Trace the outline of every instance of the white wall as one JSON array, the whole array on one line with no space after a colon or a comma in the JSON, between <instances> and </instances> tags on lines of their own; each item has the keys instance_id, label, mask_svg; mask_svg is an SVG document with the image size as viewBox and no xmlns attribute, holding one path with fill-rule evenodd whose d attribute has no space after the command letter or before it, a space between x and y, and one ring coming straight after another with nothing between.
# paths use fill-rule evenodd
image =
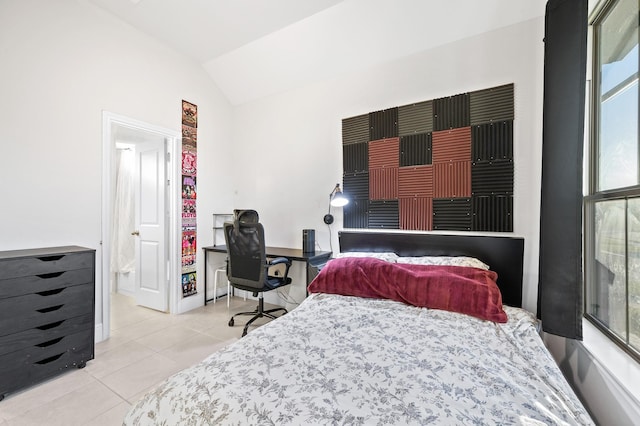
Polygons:
<instances>
[{"instance_id":1,"label":"white wall","mask_svg":"<svg viewBox=\"0 0 640 426\"><path fill-rule=\"evenodd\" d=\"M303 228L316 229L316 240L324 250L329 250L329 232L322 219L328 208L328 196L336 182L342 182L342 152L341 123L342 119L383 109L510 83L515 84L515 109L514 142L515 170L514 235L525 237L525 272L524 305L528 310L536 311L538 268L539 201L541 170L543 47L544 19L538 18L407 57L396 61L286 93L239 106L234 114L234 158L239 167L235 170L233 182L236 193L235 207L257 209L264 224L268 245L302 247L301 236ZM342 227L342 212L337 208L336 222L333 226L333 249L337 251L337 230Z\"/></svg>"},{"instance_id":2,"label":"white wall","mask_svg":"<svg viewBox=\"0 0 640 426\"><path fill-rule=\"evenodd\" d=\"M0 4L0 172L0 250L66 245L79 245L96 249L96 323L99 328L103 321L101 269L102 112L107 111L180 132L181 100L185 99L199 105L198 151L198 224L200 232L199 246L211 244L211 211L230 209L233 195L226 184L230 178L231 107L200 66L82 0L3 0ZM181 309L203 304L201 294L182 300Z\"/></svg>"}]
</instances>

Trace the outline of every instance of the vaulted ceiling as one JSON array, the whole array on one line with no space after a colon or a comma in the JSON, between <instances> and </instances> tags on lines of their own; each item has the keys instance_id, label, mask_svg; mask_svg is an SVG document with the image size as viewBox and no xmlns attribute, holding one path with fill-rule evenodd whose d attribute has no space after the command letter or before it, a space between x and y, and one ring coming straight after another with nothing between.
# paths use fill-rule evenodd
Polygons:
<instances>
[{"instance_id":1,"label":"vaulted ceiling","mask_svg":"<svg viewBox=\"0 0 640 426\"><path fill-rule=\"evenodd\" d=\"M231 103L235 105L360 70L458 40L544 15L545 0L249 0L87 0L191 58L203 66Z\"/></svg>"}]
</instances>

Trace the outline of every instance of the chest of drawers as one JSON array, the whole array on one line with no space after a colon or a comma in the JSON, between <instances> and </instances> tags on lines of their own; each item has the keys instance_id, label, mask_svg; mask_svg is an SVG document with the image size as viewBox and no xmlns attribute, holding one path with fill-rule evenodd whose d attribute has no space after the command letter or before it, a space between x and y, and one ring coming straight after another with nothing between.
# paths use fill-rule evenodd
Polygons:
<instances>
[{"instance_id":1,"label":"chest of drawers","mask_svg":"<svg viewBox=\"0 0 640 426\"><path fill-rule=\"evenodd\" d=\"M95 250L74 246L0 252L0 400L13 391L32 385L61 373L69 368L86 366L86 362L94 358L95 276Z\"/></svg>"}]
</instances>

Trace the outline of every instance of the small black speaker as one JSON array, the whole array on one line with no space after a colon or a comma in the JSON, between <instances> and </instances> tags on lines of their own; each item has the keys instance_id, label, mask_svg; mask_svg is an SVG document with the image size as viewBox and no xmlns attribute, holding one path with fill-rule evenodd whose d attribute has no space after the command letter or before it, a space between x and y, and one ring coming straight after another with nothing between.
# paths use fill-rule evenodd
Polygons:
<instances>
[{"instance_id":1,"label":"small black speaker","mask_svg":"<svg viewBox=\"0 0 640 426\"><path fill-rule=\"evenodd\" d=\"M310 253L315 252L315 229L303 229L302 240L303 238L302 245L304 253Z\"/></svg>"}]
</instances>

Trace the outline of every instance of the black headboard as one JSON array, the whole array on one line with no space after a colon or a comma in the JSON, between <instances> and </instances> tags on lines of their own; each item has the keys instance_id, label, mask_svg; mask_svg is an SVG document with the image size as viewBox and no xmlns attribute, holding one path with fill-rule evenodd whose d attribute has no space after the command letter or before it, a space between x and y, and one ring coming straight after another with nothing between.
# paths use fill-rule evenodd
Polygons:
<instances>
[{"instance_id":1,"label":"black headboard","mask_svg":"<svg viewBox=\"0 0 640 426\"><path fill-rule=\"evenodd\" d=\"M517 307L522 307L522 291L524 239L517 237L502 237L406 233L339 231L340 252L346 252L353 251L394 252L401 256L471 256L479 259L488 265L498 274L497 283L501 291L504 304Z\"/></svg>"}]
</instances>

